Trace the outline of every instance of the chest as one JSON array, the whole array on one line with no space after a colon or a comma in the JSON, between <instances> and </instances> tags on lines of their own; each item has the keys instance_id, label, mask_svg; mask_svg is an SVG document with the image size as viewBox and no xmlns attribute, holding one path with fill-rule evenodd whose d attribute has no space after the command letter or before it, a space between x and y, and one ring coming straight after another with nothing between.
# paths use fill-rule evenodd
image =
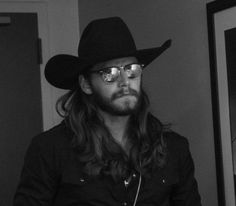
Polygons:
<instances>
[{"instance_id":1,"label":"chest","mask_svg":"<svg viewBox=\"0 0 236 206\"><path fill-rule=\"evenodd\" d=\"M169 168L157 170L154 175L150 179L142 175L140 179L140 173L134 173L130 176L129 180L114 181L110 176L91 178L81 172L80 168L71 166L64 169L55 200L55 205L59 206L80 205L93 205L100 206L108 205L110 206L123 205L125 206L132 205L138 192L138 197L137 199L138 205L154 205L158 203L158 205L169 205L168 202L173 187L177 184L179 179L177 171L175 168Z\"/></svg>"}]
</instances>

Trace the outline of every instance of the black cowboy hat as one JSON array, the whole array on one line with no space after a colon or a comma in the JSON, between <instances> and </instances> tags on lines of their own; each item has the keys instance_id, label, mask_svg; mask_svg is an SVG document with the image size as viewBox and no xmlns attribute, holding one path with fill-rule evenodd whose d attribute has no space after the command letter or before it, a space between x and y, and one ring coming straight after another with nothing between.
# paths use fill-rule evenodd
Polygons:
<instances>
[{"instance_id":1,"label":"black cowboy hat","mask_svg":"<svg viewBox=\"0 0 236 206\"><path fill-rule=\"evenodd\" d=\"M81 37L78 49L78 57L66 54L57 55L51 58L47 63L45 69L45 76L48 82L54 86L59 88L71 90L76 87L78 80L78 75L86 71L94 65L101 62L106 61L117 58L126 57L132 56L137 58L140 63L146 66L151 62L169 47L170 47L171 41L172 40L168 40L160 47L151 48L147 49L137 50L132 36L127 26L121 18L117 17L110 17L112 18L101 19L95 20L88 24L83 33Z\"/></svg>"}]
</instances>

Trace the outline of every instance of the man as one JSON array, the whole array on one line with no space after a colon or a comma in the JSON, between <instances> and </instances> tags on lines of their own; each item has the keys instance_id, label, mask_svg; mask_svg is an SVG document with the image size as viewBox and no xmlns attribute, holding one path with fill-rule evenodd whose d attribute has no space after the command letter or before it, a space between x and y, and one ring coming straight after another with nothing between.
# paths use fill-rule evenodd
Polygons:
<instances>
[{"instance_id":1,"label":"man","mask_svg":"<svg viewBox=\"0 0 236 206\"><path fill-rule=\"evenodd\" d=\"M194 176L194 168L187 141L185 138L171 131L149 112L149 103L148 98L142 87L142 73L145 67L171 45L169 40L160 47L141 50L137 50L129 30L124 22L118 17L94 20L85 29L81 37L77 57L69 55L57 55L50 59L45 68L45 75L49 83L59 88L68 89L68 93L60 98L57 103L57 112L65 118L63 122L50 130L39 135L33 139L26 155L20 182L15 195L14 202L15 206L25 205L30 206L47 206L51 205L62 206L78 205L99 206L134 205L145 206L149 205L168 206L201 206L196 180Z\"/></svg>"}]
</instances>

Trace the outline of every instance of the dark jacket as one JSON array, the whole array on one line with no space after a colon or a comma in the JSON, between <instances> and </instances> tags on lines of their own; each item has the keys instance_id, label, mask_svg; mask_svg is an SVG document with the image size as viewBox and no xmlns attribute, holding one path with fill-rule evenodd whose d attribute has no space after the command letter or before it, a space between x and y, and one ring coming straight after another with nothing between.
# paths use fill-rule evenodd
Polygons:
<instances>
[{"instance_id":1,"label":"dark jacket","mask_svg":"<svg viewBox=\"0 0 236 206\"><path fill-rule=\"evenodd\" d=\"M21 176L20 182L17 189L14 200L14 206L109 206L133 205L139 181L139 173L134 173L128 187L125 187L123 180L116 182L110 177L103 177L91 178L82 172L82 165L77 161L75 153L70 143L71 132L66 127L64 122L48 131L41 134L33 139L27 151ZM194 177L194 167L187 140L183 137L173 132L167 132L164 136L167 146L168 153L166 166L161 169L157 169L153 177L149 178L143 177L137 202L137 206L200 206L201 204L196 181Z\"/></svg>"}]
</instances>

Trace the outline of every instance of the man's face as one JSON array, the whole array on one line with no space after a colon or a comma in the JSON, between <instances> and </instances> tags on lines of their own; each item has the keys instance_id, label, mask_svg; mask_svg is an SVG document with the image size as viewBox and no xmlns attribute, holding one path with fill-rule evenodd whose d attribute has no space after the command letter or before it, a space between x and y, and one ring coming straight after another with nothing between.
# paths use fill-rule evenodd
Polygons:
<instances>
[{"instance_id":1,"label":"man's face","mask_svg":"<svg viewBox=\"0 0 236 206\"><path fill-rule=\"evenodd\" d=\"M135 78L129 78L126 72L121 68L120 75L115 82L105 82L102 77L100 73L92 73L90 79L90 83L92 94L93 99L101 110L110 114L113 115L123 116L132 114L138 108L140 96L141 79L141 75ZM124 58L115 59L98 64L93 67L92 71L114 66L121 67L134 63L138 63L136 57L128 57Z\"/></svg>"}]
</instances>

